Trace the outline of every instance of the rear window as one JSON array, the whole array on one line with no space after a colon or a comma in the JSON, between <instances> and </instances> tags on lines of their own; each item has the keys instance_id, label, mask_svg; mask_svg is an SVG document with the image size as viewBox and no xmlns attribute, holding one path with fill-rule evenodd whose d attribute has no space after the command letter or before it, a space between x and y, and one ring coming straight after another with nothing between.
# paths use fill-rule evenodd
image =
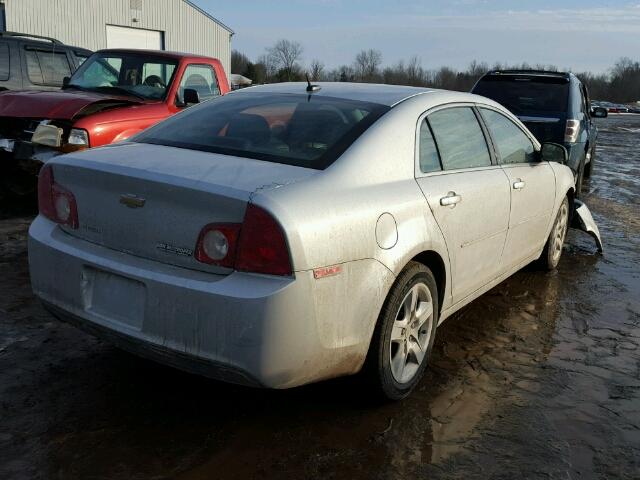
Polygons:
<instances>
[{"instance_id":1,"label":"rear window","mask_svg":"<svg viewBox=\"0 0 640 480\"><path fill-rule=\"evenodd\" d=\"M318 169L324 169L332 163L371 125L390 108L379 104L310 95L255 93L245 91L220 97L190 109L161 123L137 136L134 141L238 156Z\"/></svg>"},{"instance_id":2,"label":"rear window","mask_svg":"<svg viewBox=\"0 0 640 480\"><path fill-rule=\"evenodd\" d=\"M559 113L566 112L568 104L569 83L567 79L554 77L540 77L536 78L516 76L499 76L489 75L480 80L474 89L473 93L493 99L507 108L517 115L521 115L529 113L547 113L554 112Z\"/></svg>"}]
</instances>

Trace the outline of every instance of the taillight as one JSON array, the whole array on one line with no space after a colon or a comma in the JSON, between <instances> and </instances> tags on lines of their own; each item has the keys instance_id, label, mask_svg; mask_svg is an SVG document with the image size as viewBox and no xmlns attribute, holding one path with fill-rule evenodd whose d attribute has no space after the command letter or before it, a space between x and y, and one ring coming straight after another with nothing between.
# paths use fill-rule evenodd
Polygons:
<instances>
[{"instance_id":1,"label":"taillight","mask_svg":"<svg viewBox=\"0 0 640 480\"><path fill-rule=\"evenodd\" d=\"M55 222L70 226L76 230L79 224L78 221L77 204L73 193L55 182L53 174L53 170L51 166L46 165L41 168L38 178L38 205L40 214Z\"/></svg>"},{"instance_id":2,"label":"taillight","mask_svg":"<svg viewBox=\"0 0 640 480\"><path fill-rule=\"evenodd\" d=\"M233 268L235 264L235 257L238 237L240 229L240 224L209 224L203 228L200 233L195 252L195 256L197 260L204 263Z\"/></svg>"},{"instance_id":3,"label":"taillight","mask_svg":"<svg viewBox=\"0 0 640 480\"><path fill-rule=\"evenodd\" d=\"M564 141L567 143L575 143L577 140L579 132L580 122L579 120L570 119L566 121L566 125Z\"/></svg>"},{"instance_id":4,"label":"taillight","mask_svg":"<svg viewBox=\"0 0 640 480\"><path fill-rule=\"evenodd\" d=\"M292 269L288 250L284 234L280 226L270 214L256 205L249 204L246 210L239 241L236 264L236 269L246 271L278 275L291 275Z\"/></svg>"},{"instance_id":5,"label":"taillight","mask_svg":"<svg viewBox=\"0 0 640 480\"><path fill-rule=\"evenodd\" d=\"M276 275L292 275L292 267L284 233L280 226L272 216L263 209L253 204L248 204L242 224L210 224L204 227L200 233L195 251L195 257L200 262L228 267L243 271Z\"/></svg>"}]
</instances>

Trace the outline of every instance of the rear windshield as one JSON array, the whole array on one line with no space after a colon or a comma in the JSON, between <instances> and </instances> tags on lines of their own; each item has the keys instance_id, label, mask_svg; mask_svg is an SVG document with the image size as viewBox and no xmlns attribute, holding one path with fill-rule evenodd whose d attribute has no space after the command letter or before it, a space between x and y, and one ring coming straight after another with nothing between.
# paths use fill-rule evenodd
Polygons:
<instances>
[{"instance_id":1,"label":"rear windshield","mask_svg":"<svg viewBox=\"0 0 640 480\"><path fill-rule=\"evenodd\" d=\"M205 102L165 121L135 137L134 141L238 156L318 169L324 169L332 163L377 119L390 108L384 105L313 95L281 94L250 92L245 90Z\"/></svg>"},{"instance_id":2,"label":"rear windshield","mask_svg":"<svg viewBox=\"0 0 640 480\"><path fill-rule=\"evenodd\" d=\"M480 80L474 89L473 93L487 97L496 101L506 107L517 115L537 113L559 113L566 112L568 104L569 81L563 78L548 77L544 78L536 78L513 76L487 76Z\"/></svg>"}]
</instances>

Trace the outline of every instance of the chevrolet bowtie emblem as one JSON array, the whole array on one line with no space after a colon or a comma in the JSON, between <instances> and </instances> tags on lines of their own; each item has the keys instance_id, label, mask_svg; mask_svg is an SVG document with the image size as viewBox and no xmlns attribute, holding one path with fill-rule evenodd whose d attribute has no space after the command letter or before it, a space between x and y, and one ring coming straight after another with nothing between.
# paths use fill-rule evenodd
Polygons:
<instances>
[{"instance_id":1,"label":"chevrolet bowtie emblem","mask_svg":"<svg viewBox=\"0 0 640 480\"><path fill-rule=\"evenodd\" d=\"M120 196L120 203L125 205L130 208L140 208L144 206L146 201L145 198L140 197L133 194L124 194Z\"/></svg>"}]
</instances>

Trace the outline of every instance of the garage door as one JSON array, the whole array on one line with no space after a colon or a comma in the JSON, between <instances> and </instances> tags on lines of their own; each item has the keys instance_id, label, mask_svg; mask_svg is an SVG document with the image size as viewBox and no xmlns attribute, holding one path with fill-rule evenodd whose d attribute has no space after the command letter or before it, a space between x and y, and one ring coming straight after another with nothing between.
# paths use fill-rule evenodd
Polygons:
<instances>
[{"instance_id":1,"label":"garage door","mask_svg":"<svg viewBox=\"0 0 640 480\"><path fill-rule=\"evenodd\" d=\"M118 48L164 50L163 32L159 31L109 25L106 25L107 48Z\"/></svg>"}]
</instances>

